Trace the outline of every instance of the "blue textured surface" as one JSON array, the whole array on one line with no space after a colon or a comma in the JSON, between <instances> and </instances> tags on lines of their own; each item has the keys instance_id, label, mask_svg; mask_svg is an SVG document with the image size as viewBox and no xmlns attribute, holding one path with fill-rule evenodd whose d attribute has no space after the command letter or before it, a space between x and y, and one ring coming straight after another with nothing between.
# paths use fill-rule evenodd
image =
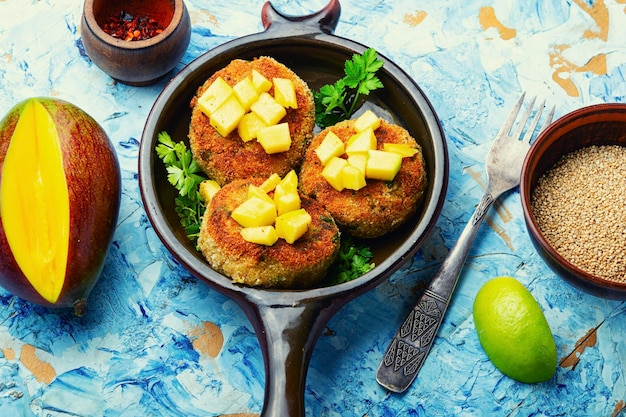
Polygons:
<instances>
[{"instance_id":1,"label":"blue textured surface","mask_svg":"<svg viewBox=\"0 0 626 417\"><path fill-rule=\"evenodd\" d=\"M477 238L436 343L415 384L403 395L390 394L375 382L375 370L397 326L462 229L482 194L484 157L494 135L522 90L542 96L557 107L557 117L587 104L624 101L626 97L626 4L624 0L433 1L344 0L337 34L376 48L409 73L429 97L443 124L450 153L450 185L444 211L433 234L416 256L388 281L345 306L329 323L314 351L305 389L307 416L431 416L435 415L580 416L626 415L626 304L585 295L556 278L534 251L524 227L518 192L509 193L490 213ZM194 279L174 261L153 232L143 210L137 184L138 143L150 107L164 84L138 88L115 83L87 59L78 32L82 5L73 0L0 0L0 114L4 114L17 102L32 96L55 96L80 106L102 124L114 143L122 166L123 196L118 228L101 277L91 296L88 312L81 318L29 304L0 290L0 411L1 416L212 416L240 413L260 413L263 399L264 371L259 346L249 322L236 304ZM478 342L471 314L472 301L483 282L498 275L512 275L526 285L541 304L554 334L561 363L553 380L533 385L520 384L500 374L487 359ZM218 2L186 0L193 22L192 42L176 71L205 51L234 38L261 31L261 1L241 0ZM280 1L273 4L287 14L302 15L321 9L326 1Z\"/></svg>"}]
</instances>

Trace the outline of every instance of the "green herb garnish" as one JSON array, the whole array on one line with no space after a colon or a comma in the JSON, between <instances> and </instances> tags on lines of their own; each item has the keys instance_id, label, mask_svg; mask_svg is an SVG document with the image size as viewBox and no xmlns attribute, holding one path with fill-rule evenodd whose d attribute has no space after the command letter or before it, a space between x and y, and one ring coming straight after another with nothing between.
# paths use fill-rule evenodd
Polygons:
<instances>
[{"instance_id":1,"label":"green herb garnish","mask_svg":"<svg viewBox=\"0 0 626 417\"><path fill-rule=\"evenodd\" d=\"M328 274L332 285L348 282L361 276L373 269L375 265L371 260L373 255L368 245L356 242L353 238L342 236L339 252L337 258L331 267Z\"/></svg>"},{"instance_id":2,"label":"green herb garnish","mask_svg":"<svg viewBox=\"0 0 626 417\"><path fill-rule=\"evenodd\" d=\"M349 119L355 112L358 100L361 95L368 95L371 91L384 87L375 72L383 66L383 62L377 56L377 52L372 48L368 48L362 55L354 54L351 60L346 61L344 68L345 76L334 83L322 86L319 91L314 93L316 112L316 124L322 128L333 125L342 120Z\"/></svg>"},{"instance_id":3,"label":"green herb garnish","mask_svg":"<svg viewBox=\"0 0 626 417\"><path fill-rule=\"evenodd\" d=\"M200 230L201 221L206 205L199 191L199 184L207 178L198 174L201 170L184 142L174 142L167 132L160 132L157 138L159 143L156 147L156 152L165 165L167 172L168 181L178 190L179 194L175 201L177 213L189 239L196 243Z\"/></svg>"}]
</instances>

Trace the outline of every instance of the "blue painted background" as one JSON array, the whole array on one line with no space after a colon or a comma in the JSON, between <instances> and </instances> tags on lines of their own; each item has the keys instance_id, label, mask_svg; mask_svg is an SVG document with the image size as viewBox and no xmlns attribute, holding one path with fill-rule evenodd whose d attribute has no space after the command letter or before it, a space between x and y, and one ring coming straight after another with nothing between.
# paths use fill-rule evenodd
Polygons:
<instances>
[{"instance_id":1,"label":"blue painted background","mask_svg":"<svg viewBox=\"0 0 626 417\"><path fill-rule=\"evenodd\" d=\"M492 209L476 240L435 347L414 385L403 395L390 394L375 382L375 370L396 328L463 228L480 197L484 186L483 162L490 142L522 90L544 97L557 108L557 117L588 104L625 101L626 93L626 0L435 1L344 0L336 34L370 45L405 69L427 94L440 118L449 144L451 179L444 211L433 234L416 256L388 281L347 305L330 321L315 350L308 375L305 400L308 416L432 416L436 415L577 416L626 416L626 304L584 294L557 279L533 250L524 227L518 192L509 193ZM102 124L114 143L123 171L123 196L119 222L104 271L91 296L87 314L79 320L67 312L49 310L24 302L0 289L0 416L211 416L260 412L263 400L264 370L258 343L246 317L234 303L191 277L166 251L151 228L143 210L137 184L138 143L149 109L165 83L139 88L117 84L87 59L78 33L82 4L73 0L0 0L0 114L5 114L17 102L32 96L55 96L80 106ZM539 301L552 328L562 364L551 381L534 385L520 384L500 374L487 359L478 342L471 315L472 302L481 284L498 275L512 275L525 284ZM234 38L261 31L261 1L241 0L222 2L186 0L193 24L192 42L176 71L204 52ZM274 5L287 14L302 15L321 9L326 1L276 1Z\"/></svg>"}]
</instances>

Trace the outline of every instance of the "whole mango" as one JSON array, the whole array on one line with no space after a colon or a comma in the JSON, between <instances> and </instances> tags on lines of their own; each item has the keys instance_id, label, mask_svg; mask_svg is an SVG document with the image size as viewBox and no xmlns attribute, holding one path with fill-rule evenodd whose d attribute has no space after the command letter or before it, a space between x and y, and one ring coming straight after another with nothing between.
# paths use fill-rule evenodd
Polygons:
<instances>
[{"instance_id":1,"label":"whole mango","mask_svg":"<svg viewBox=\"0 0 626 417\"><path fill-rule=\"evenodd\" d=\"M83 314L88 296L101 273L113 236L119 211L121 192L121 179L118 159L107 134L93 118L73 104L55 98L30 98L14 106L0 122L0 285L14 295L34 303L50 307L73 308L78 317Z\"/></svg>"}]
</instances>

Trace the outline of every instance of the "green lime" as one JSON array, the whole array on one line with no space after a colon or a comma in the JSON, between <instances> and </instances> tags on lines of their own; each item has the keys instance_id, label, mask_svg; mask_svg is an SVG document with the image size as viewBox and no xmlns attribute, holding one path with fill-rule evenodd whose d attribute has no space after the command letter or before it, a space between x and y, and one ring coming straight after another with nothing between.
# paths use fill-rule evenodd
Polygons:
<instances>
[{"instance_id":1,"label":"green lime","mask_svg":"<svg viewBox=\"0 0 626 417\"><path fill-rule=\"evenodd\" d=\"M525 383L543 382L551 378L556 371L557 361L556 345L548 323L540 306L529 291L516 279L509 277L498 277L486 282L476 295L473 307L473 314L475 325L481 345L492 363L504 374L512 378Z\"/></svg>"}]
</instances>

